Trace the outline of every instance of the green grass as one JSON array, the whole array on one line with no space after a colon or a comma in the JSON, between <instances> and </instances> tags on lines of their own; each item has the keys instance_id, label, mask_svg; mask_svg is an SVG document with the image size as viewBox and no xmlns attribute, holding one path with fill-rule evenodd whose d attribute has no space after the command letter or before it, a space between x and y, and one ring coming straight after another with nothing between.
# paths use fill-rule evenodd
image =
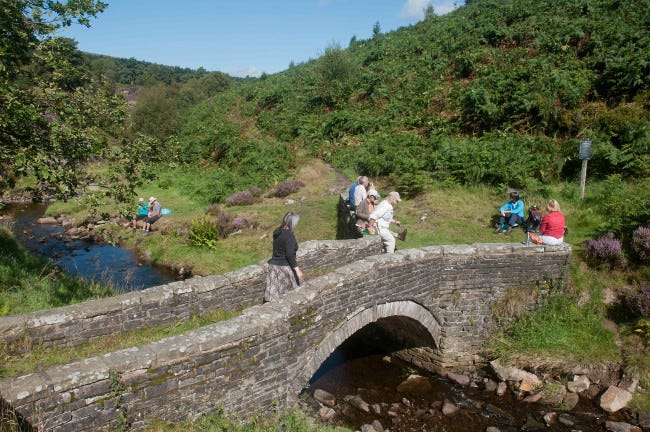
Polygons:
<instances>
[{"instance_id":1,"label":"green grass","mask_svg":"<svg viewBox=\"0 0 650 432\"><path fill-rule=\"evenodd\" d=\"M162 421L154 422L144 429L147 432L275 432L279 431L288 432L349 432L350 429L339 427L331 427L318 424L297 408L279 413L267 413L241 421L230 419L219 413L203 416L196 419L177 424Z\"/></svg>"},{"instance_id":2,"label":"green grass","mask_svg":"<svg viewBox=\"0 0 650 432\"><path fill-rule=\"evenodd\" d=\"M114 295L115 291L112 288L95 283L86 283L83 279L70 277L58 268L29 252L19 245L6 229L0 228L0 316L27 312L61 306L80 302L86 300Z\"/></svg>"},{"instance_id":3,"label":"green grass","mask_svg":"<svg viewBox=\"0 0 650 432\"><path fill-rule=\"evenodd\" d=\"M239 314L221 310L217 310L205 316L193 316L187 320L171 324L135 330L101 338L96 342L84 344L71 349L67 347L45 348L38 346L29 346L29 340L24 340L15 343L27 345L27 354L19 356L10 354L6 347L0 344L0 377L19 376L32 373L40 368L45 368L59 364L66 364L77 360L100 355L122 349L147 344L168 337L184 333L213 323L230 319Z\"/></svg>"},{"instance_id":4,"label":"green grass","mask_svg":"<svg viewBox=\"0 0 650 432\"><path fill-rule=\"evenodd\" d=\"M215 250L187 245L185 238L193 220L202 216L210 205L199 195L199 191L210 187L205 180L216 174L208 169L204 175L178 168L170 168L160 174L160 178L137 191L143 197L156 196L164 207L173 211L155 224L156 233L146 237L120 226L104 225L105 238L149 257L152 262L174 268L191 269L193 274L219 274L264 260L271 254L271 233L278 226L283 214L290 209L296 211L302 217L295 234L300 242L319 239L334 239L336 234L336 208L339 192L346 192L352 180L348 178L343 179L319 160L305 160L304 167L287 177L302 179L307 186L286 198L263 198L261 202L250 206L222 207L224 211L236 217L243 217L255 223L257 227L246 229L240 234L219 240ZM401 201L396 208L396 217L402 221L409 232L406 242L397 245L401 249L440 244L486 243L493 242L521 242L526 238L523 229L517 229L509 236L492 234L493 220L498 208L508 199L505 191L486 186L448 186L434 185L428 192L414 199ZM593 230L602 220L584 226L579 216L586 212L580 208L582 204L573 200L577 195L578 185L560 184L542 188L541 192L522 195L526 206L536 204L543 208L549 198L566 196L567 200L561 202L571 232L565 241L577 245L594 234ZM51 214L69 213L78 220L88 215L77 204L71 201L66 204L58 203L47 210ZM384 197L391 189L380 180L375 185ZM107 211L111 208L108 204L99 211ZM286 205L287 198L293 200L294 204ZM574 225L574 219L581 222Z\"/></svg>"},{"instance_id":5,"label":"green grass","mask_svg":"<svg viewBox=\"0 0 650 432\"><path fill-rule=\"evenodd\" d=\"M523 315L512 324L493 334L485 346L486 353L492 358L501 358L515 362L532 362L536 364L573 364L587 361L597 363L622 360L620 349L616 344L615 333L603 326L603 306L595 299L582 304L570 296L556 294L551 297L545 307Z\"/></svg>"}]
</instances>

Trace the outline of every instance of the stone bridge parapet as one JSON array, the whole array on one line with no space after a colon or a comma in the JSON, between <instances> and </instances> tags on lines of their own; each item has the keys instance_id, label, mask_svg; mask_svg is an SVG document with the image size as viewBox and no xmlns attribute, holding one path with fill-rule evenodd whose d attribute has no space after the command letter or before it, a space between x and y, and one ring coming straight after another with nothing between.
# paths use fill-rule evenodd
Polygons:
<instances>
[{"instance_id":1,"label":"stone bridge parapet","mask_svg":"<svg viewBox=\"0 0 650 432\"><path fill-rule=\"evenodd\" d=\"M285 407L292 404L322 362L349 336L368 325L380 325L405 342L401 355L424 367L468 368L481 361L478 355L481 345L497 325L499 306L514 293L522 290L526 308L536 307L554 289L562 289L568 280L571 246L535 246L516 244L475 244L425 247L360 259L309 280L299 289L274 302L249 307L238 317L142 346L126 349L66 365L56 366L29 375L0 381L1 401L33 425L48 431L139 429L154 419L179 422L194 414L223 410L226 414L259 412L274 406Z\"/></svg>"},{"instance_id":2,"label":"stone bridge parapet","mask_svg":"<svg viewBox=\"0 0 650 432\"><path fill-rule=\"evenodd\" d=\"M31 313L0 317L0 348L14 354L20 354L27 346L75 346L126 331L178 322L188 318L193 315L202 316L216 310L235 312L262 302L267 270L267 262L263 262L221 275L199 276L185 280L96 300ZM381 245L377 237L357 240L311 241L301 243L298 253L298 259L307 277L348 263L381 252Z\"/></svg>"}]
</instances>

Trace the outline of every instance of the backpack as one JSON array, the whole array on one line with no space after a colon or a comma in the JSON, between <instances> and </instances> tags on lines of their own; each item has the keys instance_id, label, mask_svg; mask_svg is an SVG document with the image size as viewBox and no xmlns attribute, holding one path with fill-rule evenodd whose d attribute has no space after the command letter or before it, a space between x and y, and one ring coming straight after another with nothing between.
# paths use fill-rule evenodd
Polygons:
<instances>
[{"instance_id":1,"label":"backpack","mask_svg":"<svg viewBox=\"0 0 650 432\"><path fill-rule=\"evenodd\" d=\"M526 230L529 232L539 232L541 225L542 217L542 213L538 206L531 206L528 210L528 217L526 221Z\"/></svg>"}]
</instances>

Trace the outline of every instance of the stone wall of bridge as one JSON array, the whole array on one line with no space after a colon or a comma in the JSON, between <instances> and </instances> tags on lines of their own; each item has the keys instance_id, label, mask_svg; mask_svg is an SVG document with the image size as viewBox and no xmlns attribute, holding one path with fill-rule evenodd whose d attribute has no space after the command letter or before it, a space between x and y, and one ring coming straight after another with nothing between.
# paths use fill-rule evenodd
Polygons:
<instances>
[{"instance_id":1,"label":"stone wall of bridge","mask_svg":"<svg viewBox=\"0 0 650 432\"><path fill-rule=\"evenodd\" d=\"M180 421L193 414L212 412L222 408L226 414L253 413L274 406L284 407L290 405L323 361L350 335L370 324L403 320L428 336L429 342L417 347L412 340L405 351L426 366L457 368L471 367L478 360L477 353L482 343L496 327L495 310L514 292L522 290L536 295L523 296L532 308L554 288L561 289L567 281L571 251L570 246L549 247L514 244L479 244L475 245L436 246L402 251L395 254L371 256L309 280L299 289L286 295L280 301L249 307L238 317L146 345L123 350L66 365L57 366L25 376L0 381L0 394L5 404L34 425L45 430L64 431L139 429L152 419Z\"/></svg>"},{"instance_id":2,"label":"stone wall of bridge","mask_svg":"<svg viewBox=\"0 0 650 432\"><path fill-rule=\"evenodd\" d=\"M268 264L263 262L221 275L198 277L106 298L63 307L12 316L0 317L0 348L17 355L31 345L50 347L55 346L75 346L117 333L181 321L193 315L204 315L218 309L235 312L262 302ZM373 255L382 252L379 238L366 238L361 240L325 241L310 241L299 244L298 259L306 278L369 255Z\"/></svg>"}]
</instances>

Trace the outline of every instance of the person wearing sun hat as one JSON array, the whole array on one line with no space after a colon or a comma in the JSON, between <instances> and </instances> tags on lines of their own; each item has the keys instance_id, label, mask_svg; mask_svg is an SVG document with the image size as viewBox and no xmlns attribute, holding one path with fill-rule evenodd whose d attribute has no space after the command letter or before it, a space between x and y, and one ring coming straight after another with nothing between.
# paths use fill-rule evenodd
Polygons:
<instances>
[{"instance_id":1,"label":"person wearing sun hat","mask_svg":"<svg viewBox=\"0 0 650 432\"><path fill-rule=\"evenodd\" d=\"M401 226L401 221L394 219L394 208L402 199L397 191L391 191L386 197L373 211L369 218L370 227L369 231L372 235L376 223L377 230L382 240L385 253L394 253L395 249L395 238L405 241L407 229L398 234L395 233L390 230L390 224L393 223L398 226Z\"/></svg>"},{"instance_id":2,"label":"person wearing sun hat","mask_svg":"<svg viewBox=\"0 0 650 432\"><path fill-rule=\"evenodd\" d=\"M162 211L161 205L154 196L149 198L149 209L147 218L145 220L145 227L143 228L143 232L150 232L152 224L158 220L161 216L161 209Z\"/></svg>"},{"instance_id":3,"label":"person wearing sun hat","mask_svg":"<svg viewBox=\"0 0 650 432\"><path fill-rule=\"evenodd\" d=\"M136 214L132 220L132 227L134 232L137 227L137 222L143 220L147 219L149 209L147 204L144 199L145 198L140 197L138 201L138 206Z\"/></svg>"},{"instance_id":4,"label":"person wearing sun hat","mask_svg":"<svg viewBox=\"0 0 650 432\"><path fill-rule=\"evenodd\" d=\"M362 233L368 228L369 224L369 219L370 215L374 210L375 206L379 203L380 195L375 189L370 189L367 193L366 198L359 203L356 209L356 216L357 218L356 225Z\"/></svg>"}]
</instances>

